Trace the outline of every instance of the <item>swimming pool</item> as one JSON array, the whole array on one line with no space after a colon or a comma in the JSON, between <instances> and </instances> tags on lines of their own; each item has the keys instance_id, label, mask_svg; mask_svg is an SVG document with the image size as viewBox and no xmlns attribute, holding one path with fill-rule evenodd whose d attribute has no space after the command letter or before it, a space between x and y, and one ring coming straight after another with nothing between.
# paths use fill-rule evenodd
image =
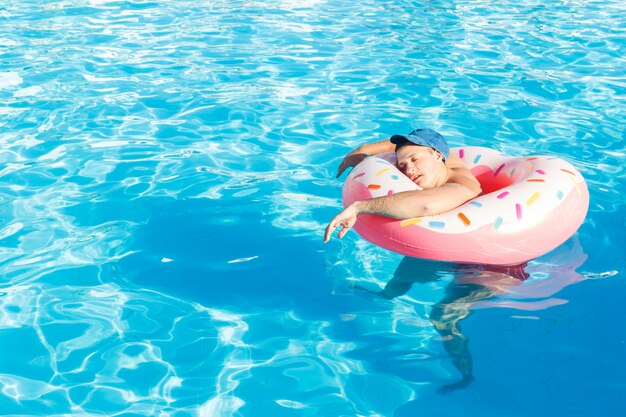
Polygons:
<instances>
[{"instance_id":1,"label":"swimming pool","mask_svg":"<svg viewBox=\"0 0 626 417\"><path fill-rule=\"evenodd\" d=\"M2 415L219 416L493 416L621 416L626 408L625 260L624 94L626 87L624 49L625 9L619 1L498 2L254 1L179 1L63 0L47 4L29 0L4 2L0 9L0 239L0 410ZM422 126L436 128L454 145L489 146L513 155L548 153L568 159L587 177L591 198L589 215L577 234L556 250L528 264L526 275L508 275L404 258L366 243L354 235L322 245L323 227L339 208L341 181L334 178L339 160L357 145ZM452 390L463 372L472 374L472 384ZM489 284L470 278L488 276Z\"/></svg>"}]
</instances>

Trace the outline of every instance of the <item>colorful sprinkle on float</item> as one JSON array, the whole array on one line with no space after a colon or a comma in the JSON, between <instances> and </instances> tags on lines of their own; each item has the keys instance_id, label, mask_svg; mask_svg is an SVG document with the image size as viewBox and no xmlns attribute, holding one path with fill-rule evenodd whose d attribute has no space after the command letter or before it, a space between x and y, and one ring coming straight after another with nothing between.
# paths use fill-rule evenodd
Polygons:
<instances>
[{"instance_id":1,"label":"colorful sprinkle on float","mask_svg":"<svg viewBox=\"0 0 626 417\"><path fill-rule=\"evenodd\" d=\"M518 264L540 256L559 246L574 234L585 218L589 202L589 194L584 178L568 161L552 156L512 157L503 155L493 149L478 147L464 147L451 149L451 156L458 156L479 180L484 191L481 195L457 208L441 215L399 220L373 215L360 215L354 228L358 234L370 242L407 256L444 261L507 265ZM389 153L368 158L354 168L346 180L343 190L344 206L357 201L419 188L395 167L395 154Z\"/></svg>"}]
</instances>

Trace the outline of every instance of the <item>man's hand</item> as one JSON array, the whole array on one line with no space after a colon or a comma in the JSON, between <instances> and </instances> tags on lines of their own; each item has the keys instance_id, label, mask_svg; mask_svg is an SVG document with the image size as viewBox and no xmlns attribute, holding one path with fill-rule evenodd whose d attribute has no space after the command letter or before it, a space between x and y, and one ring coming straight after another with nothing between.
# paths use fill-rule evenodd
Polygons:
<instances>
[{"instance_id":1,"label":"man's hand","mask_svg":"<svg viewBox=\"0 0 626 417\"><path fill-rule=\"evenodd\" d=\"M347 168L356 166L358 164L366 158L367 154L363 153L360 148L354 150L346 155L343 159L339 166L336 178L338 178Z\"/></svg>"},{"instance_id":2,"label":"man's hand","mask_svg":"<svg viewBox=\"0 0 626 417\"><path fill-rule=\"evenodd\" d=\"M340 226L343 227L339 230L338 237L341 239L354 225L357 219L357 216L359 213L355 203L353 203L333 218L326 228L324 238L324 243L327 243L335 229Z\"/></svg>"},{"instance_id":3,"label":"man's hand","mask_svg":"<svg viewBox=\"0 0 626 417\"><path fill-rule=\"evenodd\" d=\"M391 143L389 139L382 140L382 141L364 144L353 150L345 156L339 166L336 178L338 178L347 168L355 166L369 156L387 152L391 152L395 150L395 145Z\"/></svg>"}]
</instances>

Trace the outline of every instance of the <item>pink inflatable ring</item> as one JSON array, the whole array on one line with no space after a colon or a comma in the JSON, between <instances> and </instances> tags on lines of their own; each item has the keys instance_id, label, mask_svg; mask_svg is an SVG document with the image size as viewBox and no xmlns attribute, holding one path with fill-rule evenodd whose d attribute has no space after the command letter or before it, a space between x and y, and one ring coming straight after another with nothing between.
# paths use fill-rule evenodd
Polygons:
<instances>
[{"instance_id":1,"label":"pink inflatable ring","mask_svg":"<svg viewBox=\"0 0 626 417\"><path fill-rule=\"evenodd\" d=\"M540 256L556 248L574 234L585 218L589 203L589 194L584 178L570 163L553 156L513 157L505 156L492 149L480 147L451 148L451 155L457 155L473 173L481 184L483 191L480 195L455 209L440 215L399 220L375 215L359 215L354 228L359 235L370 242L400 254L420 258L445 261L503 265L519 264ZM347 177L343 190L343 203L346 208L352 202L419 188L395 167L395 154L389 153L368 158L356 166Z\"/></svg>"}]
</instances>

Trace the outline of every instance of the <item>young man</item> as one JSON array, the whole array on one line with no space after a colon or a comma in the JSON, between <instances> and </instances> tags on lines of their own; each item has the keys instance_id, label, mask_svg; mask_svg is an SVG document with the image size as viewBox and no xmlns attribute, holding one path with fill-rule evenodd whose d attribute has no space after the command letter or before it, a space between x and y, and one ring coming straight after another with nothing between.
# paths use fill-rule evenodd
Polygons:
<instances>
[{"instance_id":1,"label":"young man","mask_svg":"<svg viewBox=\"0 0 626 417\"><path fill-rule=\"evenodd\" d=\"M341 226L338 237L342 238L354 225L359 214L375 214L393 218L402 219L438 214L451 210L480 194L481 190L480 184L459 158L449 156L449 147L444 137L431 129L416 129L406 136L394 135L388 140L364 145L346 155L339 166L337 177L347 168L354 166L370 155L395 150L398 162L398 168L408 177L419 186L422 190L405 191L387 196L354 202L333 218L326 228L323 242L328 242L335 229Z\"/></svg>"}]
</instances>

